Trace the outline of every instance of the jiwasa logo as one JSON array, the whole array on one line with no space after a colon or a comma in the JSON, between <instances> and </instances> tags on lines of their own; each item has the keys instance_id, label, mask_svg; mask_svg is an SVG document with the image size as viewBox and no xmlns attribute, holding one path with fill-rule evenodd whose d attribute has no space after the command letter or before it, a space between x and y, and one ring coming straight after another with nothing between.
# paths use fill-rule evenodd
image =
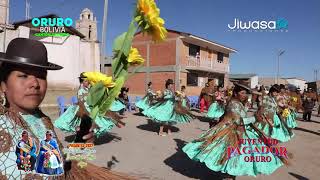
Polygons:
<instances>
[{"instance_id":1,"label":"jiwasa logo","mask_svg":"<svg viewBox=\"0 0 320 180\"><path fill-rule=\"evenodd\" d=\"M281 18L275 21L259 21L257 20L244 22L237 18L235 18L233 24L228 24L228 31L245 31L243 32L249 31L253 31L258 32L258 31L262 32L267 31L271 32L273 31L277 32L278 31L284 32L288 32L288 21L285 19Z\"/></svg>"},{"instance_id":2,"label":"jiwasa logo","mask_svg":"<svg viewBox=\"0 0 320 180\"><path fill-rule=\"evenodd\" d=\"M40 33L35 33L34 36L51 37L59 37L68 36L71 34L67 33L66 32L65 27L69 27L72 26L73 22L74 21L70 18L33 18L31 24L35 27L39 27L39 29Z\"/></svg>"}]
</instances>

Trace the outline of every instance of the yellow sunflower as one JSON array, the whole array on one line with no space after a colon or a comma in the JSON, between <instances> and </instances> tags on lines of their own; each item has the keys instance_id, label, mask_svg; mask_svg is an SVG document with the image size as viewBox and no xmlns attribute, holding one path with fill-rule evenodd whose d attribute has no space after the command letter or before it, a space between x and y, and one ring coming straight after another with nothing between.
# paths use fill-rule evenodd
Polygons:
<instances>
[{"instance_id":1,"label":"yellow sunflower","mask_svg":"<svg viewBox=\"0 0 320 180\"><path fill-rule=\"evenodd\" d=\"M292 97L292 101L295 103L296 103L298 99L296 98L298 97Z\"/></svg>"},{"instance_id":2,"label":"yellow sunflower","mask_svg":"<svg viewBox=\"0 0 320 180\"><path fill-rule=\"evenodd\" d=\"M290 114L290 112L288 108L287 108L283 110L282 115L283 117L287 118Z\"/></svg>"},{"instance_id":3,"label":"yellow sunflower","mask_svg":"<svg viewBox=\"0 0 320 180\"><path fill-rule=\"evenodd\" d=\"M160 17L160 10L157 6L154 0L138 0L137 5L135 20L141 29L142 32L145 32L152 36L152 40L157 42L162 41L166 38L167 34L167 30L164 26L165 21Z\"/></svg>"},{"instance_id":4,"label":"yellow sunflower","mask_svg":"<svg viewBox=\"0 0 320 180\"><path fill-rule=\"evenodd\" d=\"M128 57L128 61L130 65L140 65L144 63L144 60L139 53L140 52L136 49L138 48L135 48L131 47L130 52Z\"/></svg>"},{"instance_id":5,"label":"yellow sunflower","mask_svg":"<svg viewBox=\"0 0 320 180\"><path fill-rule=\"evenodd\" d=\"M104 85L104 86L108 88L116 86L114 85L116 84L112 81L112 77L108 76L106 76L106 75L99 72L85 72L84 75L91 85L93 85L101 81Z\"/></svg>"}]
</instances>

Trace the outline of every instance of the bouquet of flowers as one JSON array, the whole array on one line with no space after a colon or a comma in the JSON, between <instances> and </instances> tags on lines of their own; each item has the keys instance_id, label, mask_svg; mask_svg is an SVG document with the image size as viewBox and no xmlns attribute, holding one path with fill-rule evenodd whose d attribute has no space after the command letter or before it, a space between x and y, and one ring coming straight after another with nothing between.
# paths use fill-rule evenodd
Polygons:
<instances>
[{"instance_id":1,"label":"bouquet of flowers","mask_svg":"<svg viewBox=\"0 0 320 180\"><path fill-rule=\"evenodd\" d=\"M137 2L134 15L129 26L128 31L123 33L115 39L113 46L114 58L113 56L112 67L113 77L109 77L99 72L87 72L85 75L92 86L89 91L87 102L92 107L92 111L90 112L90 116L93 120L98 115L105 115L108 111L112 103L118 95L126 80L129 74L128 67L134 67L139 68L144 62L144 60L139 53L137 49L132 47L132 42L134 35L138 30L151 36L154 42L158 42L162 41L166 38L167 32L164 26L164 20L160 16L160 11L154 0L137 0Z\"/></svg>"}]
</instances>

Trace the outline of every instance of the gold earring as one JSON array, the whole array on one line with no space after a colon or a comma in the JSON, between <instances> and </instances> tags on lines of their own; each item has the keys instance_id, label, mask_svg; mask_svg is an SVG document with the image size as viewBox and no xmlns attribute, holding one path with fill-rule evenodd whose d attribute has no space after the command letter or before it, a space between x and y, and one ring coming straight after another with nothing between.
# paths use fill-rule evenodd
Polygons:
<instances>
[{"instance_id":1,"label":"gold earring","mask_svg":"<svg viewBox=\"0 0 320 180\"><path fill-rule=\"evenodd\" d=\"M1 92L1 97L0 101L2 106L5 106L6 104L6 99L4 91L2 94Z\"/></svg>"}]
</instances>

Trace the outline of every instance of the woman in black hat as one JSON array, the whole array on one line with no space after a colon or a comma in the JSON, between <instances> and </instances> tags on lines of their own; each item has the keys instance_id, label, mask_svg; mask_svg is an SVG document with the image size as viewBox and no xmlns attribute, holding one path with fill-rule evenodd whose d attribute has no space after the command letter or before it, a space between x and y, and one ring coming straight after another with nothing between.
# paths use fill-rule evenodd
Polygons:
<instances>
[{"instance_id":1,"label":"woman in black hat","mask_svg":"<svg viewBox=\"0 0 320 180\"><path fill-rule=\"evenodd\" d=\"M283 165L286 161L283 157L279 157L269 152L267 153L244 152L247 150L261 149L263 147L270 146L262 141L258 143L248 143L243 141L250 140L254 140L265 139L260 130L253 125L255 121L255 117L248 114L245 105L247 98L247 93L250 92L250 88L240 84L235 84L232 99L229 101L221 121L215 126L203 134L197 139L184 146L182 150L193 160L202 162L211 170L228 174L232 176L256 176L259 174L270 174ZM268 162L264 162L261 160L266 158L270 158Z\"/></svg>"},{"instance_id":2,"label":"woman in black hat","mask_svg":"<svg viewBox=\"0 0 320 180\"><path fill-rule=\"evenodd\" d=\"M148 85L147 94L139 101L135 103L135 105L138 109L139 107L140 112L142 112L147 109L151 107L151 106L154 102L156 97L156 93L153 91L152 86L152 82L149 82Z\"/></svg>"},{"instance_id":3,"label":"woman in black hat","mask_svg":"<svg viewBox=\"0 0 320 180\"><path fill-rule=\"evenodd\" d=\"M22 38L17 38L9 42L6 53L1 55L0 62L2 62L0 69L0 78L2 91L5 95L6 103L3 107L4 111L0 116L0 126L3 128L0 132L0 142L6 142L0 148L0 164L5 166L0 166L0 179L21 179L25 178L32 179L39 179L35 176L47 176L44 174L34 174L19 170L12 165L16 163L13 158L15 155L14 147L18 141L23 130L27 130L34 139L38 147L41 138L45 137L46 131L51 130L55 134L53 125L49 117L43 114L39 107L45 96L47 88L47 70L61 70L61 66L48 62L46 46L39 41ZM120 176L102 168L89 164L86 169L80 169L76 164L77 162L71 166L70 162L63 160L65 162L63 166L64 168L63 172L64 176L59 176L58 179L79 179L80 177L86 179L104 179L109 177L116 179L126 178L126 176ZM88 134L82 137L85 140L92 141L94 136L91 128ZM59 149L63 149L62 145L57 138ZM39 153L39 148L36 152Z\"/></svg>"},{"instance_id":4,"label":"woman in black hat","mask_svg":"<svg viewBox=\"0 0 320 180\"><path fill-rule=\"evenodd\" d=\"M266 135L281 142L286 142L290 140L291 138L290 134L286 127L285 127L283 122L280 120L279 115L279 110L277 102L277 98L280 91L280 89L279 85L275 84L270 89L268 95L263 95L261 105L257 113L257 120L256 124L258 128L262 130Z\"/></svg>"},{"instance_id":5,"label":"woman in black hat","mask_svg":"<svg viewBox=\"0 0 320 180\"><path fill-rule=\"evenodd\" d=\"M165 83L166 88L163 93L163 97L159 100L159 102L144 111L143 112L144 115L150 118L154 121L160 124L159 133L157 133L161 136L165 136L164 132L164 128L167 129L167 134L171 133L170 125L172 125L178 123L184 123L189 122L192 118L188 113L188 111L184 108L179 105L175 100L175 96L173 92L173 85L174 83L172 79L168 79Z\"/></svg>"}]
</instances>

